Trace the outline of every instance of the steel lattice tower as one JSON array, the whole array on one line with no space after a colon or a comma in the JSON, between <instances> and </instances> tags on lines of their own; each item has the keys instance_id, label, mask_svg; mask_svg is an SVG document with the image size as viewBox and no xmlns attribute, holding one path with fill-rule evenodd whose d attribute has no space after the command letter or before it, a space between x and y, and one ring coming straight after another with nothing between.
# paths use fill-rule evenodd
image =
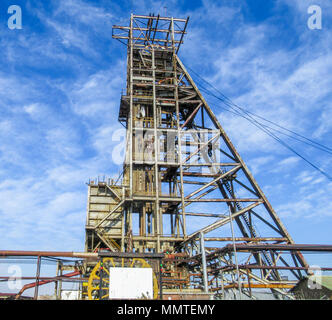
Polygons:
<instances>
[{"instance_id":1,"label":"steel lattice tower","mask_svg":"<svg viewBox=\"0 0 332 320\"><path fill-rule=\"evenodd\" d=\"M126 128L127 135L126 152L121 185L107 181L90 183L86 232L86 251L91 252L103 248L113 251L132 252L181 252L187 254L186 262L169 265L165 268L172 271L178 268L182 278L189 279L177 285L168 285L173 288L196 288L195 282L206 291L219 292L221 287L235 288L241 284L234 282L234 277L248 277L249 284L242 284L242 291L265 287L272 289L274 293L284 293L288 287L281 276L280 269L289 270L295 278L301 278L308 266L301 253L292 249L286 257L282 249L274 249L274 245L289 246L294 242L199 90L177 54L185 36L188 19L181 19L157 16L147 16L131 15L130 26L113 26L113 37L127 46L127 92L121 97L119 120ZM233 261L237 256L241 261ZM173 274L173 280L178 278ZM208 248L207 243L213 244Z\"/></svg>"}]
</instances>

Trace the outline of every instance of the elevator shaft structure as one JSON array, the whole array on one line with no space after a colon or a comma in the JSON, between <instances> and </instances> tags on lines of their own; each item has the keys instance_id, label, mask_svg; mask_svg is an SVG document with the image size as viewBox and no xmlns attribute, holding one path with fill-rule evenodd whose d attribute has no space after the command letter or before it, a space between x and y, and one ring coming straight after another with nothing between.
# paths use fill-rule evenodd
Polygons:
<instances>
[{"instance_id":1,"label":"elevator shaft structure","mask_svg":"<svg viewBox=\"0 0 332 320\"><path fill-rule=\"evenodd\" d=\"M263 285L271 284L272 290L282 292L286 287L277 285L283 279L278 269L280 264L290 269L293 264L298 269L290 272L297 279L303 276L308 267L300 251L292 250L285 258L282 252L264 249L264 244L294 244L293 240L239 154L178 56L178 52L183 41L189 19L155 16L132 15L129 26L113 26L113 37L127 46L127 88L121 99L118 119L126 129L126 150L121 183L114 184L110 181L90 181L89 186L88 209L86 231L86 252L92 252L105 248L110 251L168 253L181 252L187 254L187 259L177 262L176 268L180 268L181 277L190 280L181 282L178 288L194 288L197 281L206 290L218 292L221 281L229 281L226 275L216 271L234 265L234 257L245 255L246 265L260 266L258 273L250 272L249 278ZM261 244L261 250L236 252L236 245L233 252L224 253L220 248L232 243ZM236 268L227 268L228 276L234 277ZM237 277L239 282L245 271L237 269ZM175 271L174 266L169 266L170 273ZM202 256L205 263L200 262Z\"/></svg>"}]
</instances>

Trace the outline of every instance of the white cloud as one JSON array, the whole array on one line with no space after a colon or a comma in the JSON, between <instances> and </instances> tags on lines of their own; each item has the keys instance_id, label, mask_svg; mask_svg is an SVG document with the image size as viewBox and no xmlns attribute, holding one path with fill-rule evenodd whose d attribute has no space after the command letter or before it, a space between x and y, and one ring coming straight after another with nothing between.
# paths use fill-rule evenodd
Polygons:
<instances>
[{"instance_id":1,"label":"white cloud","mask_svg":"<svg viewBox=\"0 0 332 320\"><path fill-rule=\"evenodd\" d=\"M46 138L46 144L49 152L53 152L59 155L57 156L51 155L57 160L60 156L60 161L67 158L76 157L80 156L82 151L82 147L78 140L78 134L75 128L64 125L63 125L47 130L45 140Z\"/></svg>"},{"instance_id":2,"label":"white cloud","mask_svg":"<svg viewBox=\"0 0 332 320\"><path fill-rule=\"evenodd\" d=\"M101 7L91 5L84 1L76 0L59 0L61 1L56 1L57 7L54 12L54 17L62 19L64 15L71 17L71 24L74 25L78 23L78 22L83 24L87 27L97 29L100 33L102 25L104 28L106 23L108 27L112 24L110 22L113 17L112 13L105 10Z\"/></svg>"},{"instance_id":3,"label":"white cloud","mask_svg":"<svg viewBox=\"0 0 332 320\"><path fill-rule=\"evenodd\" d=\"M0 197L2 205L0 210L1 230L6 224L6 236L5 243L16 243L16 247L27 248L33 244L39 243L41 248L45 248L49 245L48 249L57 247L65 249L68 245L68 240L72 239L72 234L74 230L77 238L77 226L83 229L84 225L86 204L84 203L86 199L83 188L70 192L60 192L52 186L47 178L40 177L40 180L36 179L12 180L8 179L0 184ZM77 219L68 224L71 215L75 215ZM76 215L79 211L79 216Z\"/></svg>"},{"instance_id":4,"label":"white cloud","mask_svg":"<svg viewBox=\"0 0 332 320\"><path fill-rule=\"evenodd\" d=\"M296 180L301 184L307 183L313 180L314 178L314 176L313 172L307 171L302 171L304 172L300 172L302 173L296 177Z\"/></svg>"},{"instance_id":5,"label":"white cloud","mask_svg":"<svg viewBox=\"0 0 332 320\"><path fill-rule=\"evenodd\" d=\"M307 179L307 183L311 185L311 188L302 188L299 193L300 196L296 199L290 199L289 203L282 204L276 207L278 214L282 217L286 217L291 219L306 218L317 218L332 217L332 205L330 199L330 195L332 191L332 182L323 188L317 188L316 184L321 182L314 181Z\"/></svg>"},{"instance_id":6,"label":"white cloud","mask_svg":"<svg viewBox=\"0 0 332 320\"><path fill-rule=\"evenodd\" d=\"M69 88L62 86L62 90L67 94L68 98L71 102L71 107L76 114L89 117L105 117L105 115L111 115L113 123L117 121L117 115L116 115L120 102L121 89L123 89L125 81L125 68L124 61L118 61L116 65L115 63L110 70L101 70L82 79L79 79L73 86Z\"/></svg>"},{"instance_id":7,"label":"white cloud","mask_svg":"<svg viewBox=\"0 0 332 320\"><path fill-rule=\"evenodd\" d=\"M285 202L276 206L277 211L280 216L288 219L309 218L317 218L332 217L332 205L330 200L330 196L332 192L332 182L326 183L326 178L320 175L318 172L305 170L299 173L293 181L293 187L298 187L295 189L286 189L285 184L283 191L287 191L288 202Z\"/></svg>"},{"instance_id":8,"label":"white cloud","mask_svg":"<svg viewBox=\"0 0 332 320\"><path fill-rule=\"evenodd\" d=\"M332 107L330 104L325 108L324 108L320 115L318 120L319 120L320 125L319 126L313 134L313 137L316 138L320 138L326 134L331 134L332 130Z\"/></svg>"},{"instance_id":9,"label":"white cloud","mask_svg":"<svg viewBox=\"0 0 332 320\"><path fill-rule=\"evenodd\" d=\"M232 37L227 41L222 37L217 41L207 35L203 28L195 27L194 32L194 43L199 44L193 48L184 45L182 49L186 58L191 59L191 64L198 65L201 69L200 74L227 95L238 105L250 111L258 114L281 125L310 137L314 131L317 138L326 133L331 124L329 114L330 107L328 102L332 83L330 39L332 34L328 29L314 40L312 34L302 31L299 35L299 45L293 48L283 45L274 44L271 50L271 42L278 42L281 35L277 25L268 20L259 24L244 23L241 13L237 12L236 19L232 24ZM279 145L271 142L271 138L264 133L259 133L257 127L247 124L245 120L223 113L223 117L219 117L222 124L241 152L252 150L261 150L261 145L268 151L283 152ZM214 111L218 110L217 104L222 106L221 102L208 97ZM201 59L192 54L201 51L203 55ZM319 117L312 117L313 113L323 114ZM214 70L211 70L211 62Z\"/></svg>"},{"instance_id":10,"label":"white cloud","mask_svg":"<svg viewBox=\"0 0 332 320\"><path fill-rule=\"evenodd\" d=\"M34 103L36 104L33 104L27 105L23 107L23 110L30 115L34 115L37 111L38 113L38 104Z\"/></svg>"},{"instance_id":11,"label":"white cloud","mask_svg":"<svg viewBox=\"0 0 332 320\"><path fill-rule=\"evenodd\" d=\"M69 47L72 46L77 48L90 55L94 55L96 53L86 44L88 43L88 39L86 34L81 34L77 31L76 31L69 25L64 25L63 23L59 23L51 20L46 20L47 24L54 29L61 38L62 43L65 47Z\"/></svg>"},{"instance_id":12,"label":"white cloud","mask_svg":"<svg viewBox=\"0 0 332 320\"><path fill-rule=\"evenodd\" d=\"M307 10L309 6L314 5L318 5L322 7L324 9L326 9L326 13L327 15L331 14L331 10L330 12L329 9L332 9L332 5L330 1L328 0L317 0L313 2L312 0L295 0L291 1L283 0L278 0L279 3L284 3L289 6L292 7L300 13L307 15Z\"/></svg>"},{"instance_id":13,"label":"white cloud","mask_svg":"<svg viewBox=\"0 0 332 320\"><path fill-rule=\"evenodd\" d=\"M11 121L10 121L6 119L7 120L2 120L0 123L0 130L1 136L5 136L5 134L7 134L11 131L12 127L12 125Z\"/></svg>"},{"instance_id":14,"label":"white cloud","mask_svg":"<svg viewBox=\"0 0 332 320\"><path fill-rule=\"evenodd\" d=\"M80 50L83 54L88 56L92 59L99 59L102 53L97 51L94 44L97 37L111 40L111 34L107 30L111 30L113 17L112 13L108 12L100 7L91 5L84 1L77 0L79 1L65 0L67 1L52 1L56 9L52 12L47 12L47 13L40 9L34 10L40 21L51 28L55 33L55 39L60 39L62 45L67 48L75 48ZM76 63L74 59L72 63Z\"/></svg>"},{"instance_id":15,"label":"white cloud","mask_svg":"<svg viewBox=\"0 0 332 320\"><path fill-rule=\"evenodd\" d=\"M300 158L299 157L291 156L293 157L289 157L284 159L279 162L279 166L281 167L285 167L289 168L289 167L294 165L297 164L300 160Z\"/></svg>"},{"instance_id":16,"label":"white cloud","mask_svg":"<svg viewBox=\"0 0 332 320\"><path fill-rule=\"evenodd\" d=\"M227 113L221 113L218 117L221 124L237 149L241 153L248 153L252 152L257 153L261 155L266 152L276 151L281 147L269 136L264 132L259 129L253 124L242 118L237 116L230 115Z\"/></svg>"},{"instance_id":17,"label":"white cloud","mask_svg":"<svg viewBox=\"0 0 332 320\"><path fill-rule=\"evenodd\" d=\"M259 157L251 159L247 163L252 173L253 174L255 175L259 173L265 168L264 165L269 164L271 167L271 164L275 162L275 160L274 156L266 156L262 157Z\"/></svg>"}]
</instances>

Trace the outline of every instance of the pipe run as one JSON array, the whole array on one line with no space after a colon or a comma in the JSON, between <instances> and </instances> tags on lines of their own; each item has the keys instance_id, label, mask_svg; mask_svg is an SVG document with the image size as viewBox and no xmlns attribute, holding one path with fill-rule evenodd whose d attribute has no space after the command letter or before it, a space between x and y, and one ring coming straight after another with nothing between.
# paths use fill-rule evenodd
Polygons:
<instances>
[{"instance_id":1,"label":"pipe run","mask_svg":"<svg viewBox=\"0 0 332 320\"><path fill-rule=\"evenodd\" d=\"M0 256L30 256L43 257L41 256L50 257L61 257L82 258L98 258L98 253L77 252L71 252L51 251L24 251L18 250L20 251L14 250L0 250Z\"/></svg>"}]
</instances>

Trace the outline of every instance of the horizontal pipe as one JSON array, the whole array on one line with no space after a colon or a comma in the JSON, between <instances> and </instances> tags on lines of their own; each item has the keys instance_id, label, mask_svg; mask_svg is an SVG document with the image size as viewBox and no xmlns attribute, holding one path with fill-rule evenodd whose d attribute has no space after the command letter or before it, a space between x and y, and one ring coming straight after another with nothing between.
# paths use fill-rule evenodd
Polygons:
<instances>
[{"instance_id":1,"label":"horizontal pipe","mask_svg":"<svg viewBox=\"0 0 332 320\"><path fill-rule=\"evenodd\" d=\"M165 254L165 256L163 260L171 260L179 257L182 258L188 257L188 254L184 252L180 252L182 253L177 253Z\"/></svg>"},{"instance_id":2,"label":"horizontal pipe","mask_svg":"<svg viewBox=\"0 0 332 320\"><path fill-rule=\"evenodd\" d=\"M332 271L332 268L326 267L321 267L317 268L311 267L313 268L307 267L300 267L280 266L264 266L248 264L246 265L239 265L239 269L250 270L278 270L301 270L305 271L309 269L312 270L328 271ZM236 269L236 265L231 265L229 266L225 266L218 268L209 270L208 273L212 273L213 274L217 272L218 271L229 271L234 270Z\"/></svg>"},{"instance_id":3,"label":"horizontal pipe","mask_svg":"<svg viewBox=\"0 0 332 320\"><path fill-rule=\"evenodd\" d=\"M129 40L131 38L128 36L121 36L113 35L112 38L117 39L122 39L127 40L125 39ZM162 39L154 39L154 42L158 42L169 43L173 42L171 40L167 40L169 41ZM146 41L146 38L142 37L144 38L136 37L132 37L132 40L137 40ZM183 41L181 42L177 40L174 40L175 45L176 44L180 44L178 43L182 44L183 42Z\"/></svg>"},{"instance_id":4,"label":"horizontal pipe","mask_svg":"<svg viewBox=\"0 0 332 320\"><path fill-rule=\"evenodd\" d=\"M246 251L250 251L255 250L253 251L268 250L276 250L297 251L317 251L332 252L332 245L328 245L306 244L236 244L236 250ZM226 247L220 249L220 251L225 251L223 250L229 251L233 250L233 246L231 245L224 246Z\"/></svg>"},{"instance_id":5,"label":"horizontal pipe","mask_svg":"<svg viewBox=\"0 0 332 320\"><path fill-rule=\"evenodd\" d=\"M151 30L162 33L167 33L170 31L167 29L158 29L142 27L133 27L132 30L139 31L147 31ZM125 30L130 30L130 27L124 26L113 25L112 28L112 29ZM174 30L174 33L177 34L187 34L187 32L178 30Z\"/></svg>"},{"instance_id":6,"label":"horizontal pipe","mask_svg":"<svg viewBox=\"0 0 332 320\"><path fill-rule=\"evenodd\" d=\"M87 281L90 279L88 278L69 278L65 276L58 276L54 277L38 277L38 279L40 281L48 280L52 281L61 280L69 282L76 282ZM35 275L34 277L32 276L15 277L11 276L0 276L0 280L10 281L23 280L34 280L37 278Z\"/></svg>"},{"instance_id":7,"label":"horizontal pipe","mask_svg":"<svg viewBox=\"0 0 332 320\"><path fill-rule=\"evenodd\" d=\"M104 251L106 252L100 252L97 254L101 257L109 257L128 258L150 258L161 259L165 257L166 256L162 253L144 253L126 252L108 252Z\"/></svg>"},{"instance_id":8,"label":"horizontal pipe","mask_svg":"<svg viewBox=\"0 0 332 320\"><path fill-rule=\"evenodd\" d=\"M241 286L243 288L262 288L277 289L275 288L284 289L291 289L295 286L294 285L279 283L281 284L268 284L254 283L256 284L249 283L251 284L246 283L242 283ZM234 283L223 287L224 291L225 290L233 288L237 288L239 287L238 283ZM214 292L215 291L222 289L221 287L217 288L214 288Z\"/></svg>"},{"instance_id":9,"label":"horizontal pipe","mask_svg":"<svg viewBox=\"0 0 332 320\"><path fill-rule=\"evenodd\" d=\"M185 22L188 20L186 19L174 18L168 17L152 16L137 15L133 15L134 20L135 18L144 19L155 19L168 21L172 21L172 20L176 22Z\"/></svg>"},{"instance_id":10,"label":"horizontal pipe","mask_svg":"<svg viewBox=\"0 0 332 320\"><path fill-rule=\"evenodd\" d=\"M51 251L32 251L12 250L0 250L0 256L34 256L39 257L37 256L46 257L63 257L82 258L98 258L98 253L77 252L71 252Z\"/></svg>"},{"instance_id":11,"label":"horizontal pipe","mask_svg":"<svg viewBox=\"0 0 332 320\"><path fill-rule=\"evenodd\" d=\"M237 237L233 239L232 237L205 237L205 241L246 241L254 242L267 241L287 241L287 238L277 237L259 237L255 238L243 237Z\"/></svg>"},{"instance_id":12,"label":"horizontal pipe","mask_svg":"<svg viewBox=\"0 0 332 320\"><path fill-rule=\"evenodd\" d=\"M203 198L205 199L199 199L195 198L193 199L185 198L185 201L188 202L263 202L262 199L247 198L245 199L223 199L219 198L213 199L209 199Z\"/></svg>"}]
</instances>

